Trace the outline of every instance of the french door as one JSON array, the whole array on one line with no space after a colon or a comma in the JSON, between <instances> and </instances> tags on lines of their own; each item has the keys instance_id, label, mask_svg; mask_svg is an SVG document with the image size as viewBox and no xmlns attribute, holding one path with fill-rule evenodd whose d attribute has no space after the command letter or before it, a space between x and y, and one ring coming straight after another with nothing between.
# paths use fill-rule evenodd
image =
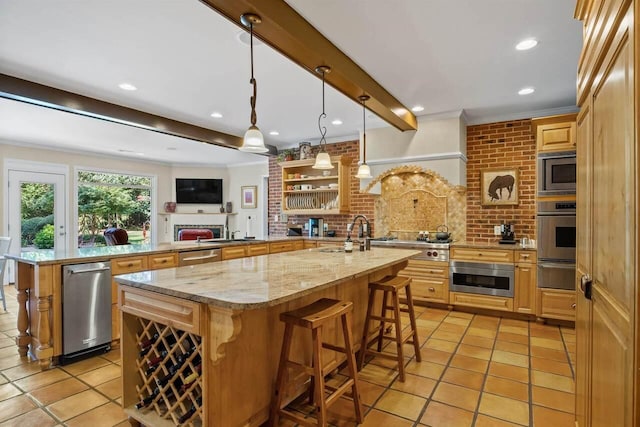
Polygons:
<instances>
[{"instance_id":1,"label":"french door","mask_svg":"<svg viewBox=\"0 0 640 427\"><path fill-rule=\"evenodd\" d=\"M7 227L9 235L12 239L10 251L15 252L21 249L27 250L38 246L49 247L57 251L65 251L67 246L66 223L66 177L65 173L34 171L26 168L9 165L7 172L8 191L7 196ZM8 281L14 282L13 263L9 263ZM53 236L50 227L38 237L38 232L45 228L46 224L53 224Z\"/></svg>"}]
</instances>

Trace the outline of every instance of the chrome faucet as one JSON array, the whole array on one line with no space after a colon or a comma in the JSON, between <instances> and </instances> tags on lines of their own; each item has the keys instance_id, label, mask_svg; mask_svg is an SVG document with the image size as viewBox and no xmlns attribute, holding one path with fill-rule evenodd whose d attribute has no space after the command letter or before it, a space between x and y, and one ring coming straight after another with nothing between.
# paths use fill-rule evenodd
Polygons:
<instances>
[{"instance_id":1,"label":"chrome faucet","mask_svg":"<svg viewBox=\"0 0 640 427\"><path fill-rule=\"evenodd\" d=\"M352 223L347 225L347 232L349 236L354 227L357 220L359 219L364 220L365 224L365 229L363 230L363 234L365 238L365 250L370 250L370 223L368 219L363 215L359 214L354 216Z\"/></svg>"}]
</instances>

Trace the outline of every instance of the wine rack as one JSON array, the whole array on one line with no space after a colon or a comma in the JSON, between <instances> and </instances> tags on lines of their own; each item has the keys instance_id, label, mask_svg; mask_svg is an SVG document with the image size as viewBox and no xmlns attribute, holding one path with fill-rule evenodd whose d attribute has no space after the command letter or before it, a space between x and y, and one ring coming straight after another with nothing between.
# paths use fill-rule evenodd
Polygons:
<instances>
[{"instance_id":1,"label":"wine rack","mask_svg":"<svg viewBox=\"0 0 640 427\"><path fill-rule=\"evenodd\" d=\"M136 336L140 352L136 365L140 380L136 388L140 402L138 410L142 412L154 411L161 418L172 421L175 425L201 427L203 418L202 395L203 391L201 370L202 356L202 342L201 337L143 318L138 318L141 328Z\"/></svg>"}]
</instances>

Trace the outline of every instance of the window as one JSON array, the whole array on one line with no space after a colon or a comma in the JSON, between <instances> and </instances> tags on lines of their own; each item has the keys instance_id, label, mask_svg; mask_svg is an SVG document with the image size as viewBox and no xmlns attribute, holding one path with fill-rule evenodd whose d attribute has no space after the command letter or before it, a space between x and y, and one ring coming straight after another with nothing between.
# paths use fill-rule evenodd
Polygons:
<instances>
[{"instance_id":1,"label":"window","mask_svg":"<svg viewBox=\"0 0 640 427\"><path fill-rule=\"evenodd\" d=\"M80 170L77 174L78 190L78 247L99 246L105 245L104 232L109 227L122 228L126 230L130 244L142 244L151 242L151 233L150 226L151 210L152 178L148 176L141 176L128 174L110 173Z\"/></svg>"}]
</instances>

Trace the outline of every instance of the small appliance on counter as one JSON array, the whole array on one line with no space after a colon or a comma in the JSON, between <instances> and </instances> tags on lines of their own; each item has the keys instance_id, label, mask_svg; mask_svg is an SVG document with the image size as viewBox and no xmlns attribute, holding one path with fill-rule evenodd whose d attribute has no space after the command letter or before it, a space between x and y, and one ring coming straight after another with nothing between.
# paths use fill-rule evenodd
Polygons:
<instances>
[{"instance_id":1,"label":"small appliance on counter","mask_svg":"<svg viewBox=\"0 0 640 427\"><path fill-rule=\"evenodd\" d=\"M516 242L515 237L514 228L513 224L504 223L500 225L501 239L499 242L501 244L515 244Z\"/></svg>"},{"instance_id":2,"label":"small appliance on counter","mask_svg":"<svg viewBox=\"0 0 640 427\"><path fill-rule=\"evenodd\" d=\"M288 224L287 227L287 236L302 236L302 225L298 224Z\"/></svg>"},{"instance_id":3,"label":"small appliance on counter","mask_svg":"<svg viewBox=\"0 0 640 427\"><path fill-rule=\"evenodd\" d=\"M309 228L308 226L309 233L309 237L324 237L324 222L323 218L310 218L309 221Z\"/></svg>"}]
</instances>

